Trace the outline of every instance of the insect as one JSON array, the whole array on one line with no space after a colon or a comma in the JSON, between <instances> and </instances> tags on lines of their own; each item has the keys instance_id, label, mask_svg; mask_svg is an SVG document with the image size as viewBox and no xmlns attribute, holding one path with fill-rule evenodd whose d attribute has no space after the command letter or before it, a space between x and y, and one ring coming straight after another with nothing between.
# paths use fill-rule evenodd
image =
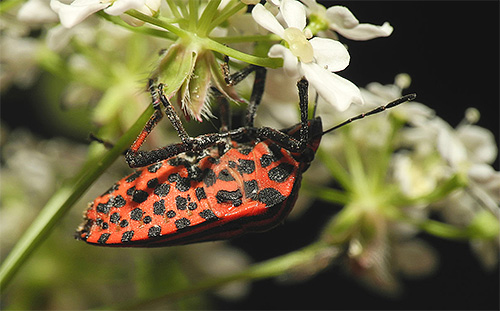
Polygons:
<instances>
[{"instance_id":1,"label":"insect","mask_svg":"<svg viewBox=\"0 0 500 311\"><path fill-rule=\"evenodd\" d=\"M259 232L268 230L280 224L289 213L296 201L302 175L313 159L323 134L368 115L374 114L414 98L412 94L348 120L323 133L321 118L308 119L308 82L304 78L297 83L300 102L301 122L289 128L278 131L268 127L254 128L254 118L263 93L266 73L265 68L250 66L228 77L231 83L236 84L255 70L255 79L252 93L247 110L245 126L232 130L228 129L228 102L219 94L222 124L220 132L191 137L186 132L178 116L167 98L163 95L162 86L150 81L149 87L155 112L125 156L130 167L143 167L113 185L110 189L90 203L85 213L84 222L77 231L77 238L96 245L124 247L132 246L145 247L168 246L233 238L249 232ZM139 150L146 137L163 116L161 106L181 139L180 143L149 151Z\"/></svg>"}]
</instances>

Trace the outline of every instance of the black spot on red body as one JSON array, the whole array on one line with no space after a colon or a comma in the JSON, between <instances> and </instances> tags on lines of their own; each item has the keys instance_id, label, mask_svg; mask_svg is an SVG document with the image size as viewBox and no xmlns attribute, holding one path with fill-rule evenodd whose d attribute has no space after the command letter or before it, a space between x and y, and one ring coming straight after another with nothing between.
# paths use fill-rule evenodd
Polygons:
<instances>
[{"instance_id":1,"label":"black spot on red body","mask_svg":"<svg viewBox=\"0 0 500 311\"><path fill-rule=\"evenodd\" d=\"M137 203L141 203L147 200L148 196L148 194L146 191L140 190L135 190L132 196L132 200Z\"/></svg>"},{"instance_id":2,"label":"black spot on red body","mask_svg":"<svg viewBox=\"0 0 500 311\"><path fill-rule=\"evenodd\" d=\"M255 170L255 162L252 160L239 159L238 171L242 174L252 174Z\"/></svg>"},{"instance_id":3,"label":"black spot on red body","mask_svg":"<svg viewBox=\"0 0 500 311\"><path fill-rule=\"evenodd\" d=\"M174 173L170 175L169 174L168 181L171 183L175 182L175 186L179 191L184 192L188 191L191 187L191 178L187 177L181 177L178 173Z\"/></svg>"},{"instance_id":4,"label":"black spot on red body","mask_svg":"<svg viewBox=\"0 0 500 311\"><path fill-rule=\"evenodd\" d=\"M108 239L110 235L109 233L103 233L99 238L97 242L97 243L101 244L105 244Z\"/></svg>"},{"instance_id":5,"label":"black spot on red body","mask_svg":"<svg viewBox=\"0 0 500 311\"><path fill-rule=\"evenodd\" d=\"M213 170L207 168L207 169L204 170L203 175L204 175L203 182L205 183L206 187L209 187L215 184L216 180L216 175Z\"/></svg>"},{"instance_id":6,"label":"black spot on red body","mask_svg":"<svg viewBox=\"0 0 500 311\"><path fill-rule=\"evenodd\" d=\"M131 231L127 231L122 234L121 242L128 242L132 240L130 239L132 239L134 235L134 231L132 229Z\"/></svg>"},{"instance_id":7,"label":"black spot on red body","mask_svg":"<svg viewBox=\"0 0 500 311\"><path fill-rule=\"evenodd\" d=\"M279 191L273 188L263 188L258 194L258 201L259 201L265 204L269 208L277 205L285 201L286 197L282 195Z\"/></svg>"},{"instance_id":8,"label":"black spot on red body","mask_svg":"<svg viewBox=\"0 0 500 311\"><path fill-rule=\"evenodd\" d=\"M100 213L108 214L110 211L110 206L107 204L99 203L96 208L96 211Z\"/></svg>"},{"instance_id":9,"label":"black spot on red body","mask_svg":"<svg viewBox=\"0 0 500 311\"><path fill-rule=\"evenodd\" d=\"M234 191L220 190L217 192L216 197L218 203L224 203L228 202L233 204L233 206L238 206L242 204L242 195L241 191L238 189Z\"/></svg>"},{"instance_id":10,"label":"black spot on red body","mask_svg":"<svg viewBox=\"0 0 500 311\"><path fill-rule=\"evenodd\" d=\"M193 211L194 210L198 207L196 202L189 202L188 206L187 206L189 210Z\"/></svg>"},{"instance_id":11,"label":"black spot on red body","mask_svg":"<svg viewBox=\"0 0 500 311\"><path fill-rule=\"evenodd\" d=\"M204 218L207 221L215 221L219 219L214 213L213 211L209 209L205 209L199 213L200 217Z\"/></svg>"},{"instance_id":12,"label":"black spot on red body","mask_svg":"<svg viewBox=\"0 0 500 311\"><path fill-rule=\"evenodd\" d=\"M127 177L126 177L125 181L128 183L129 183L135 180L142 174L142 170L139 170L135 172Z\"/></svg>"},{"instance_id":13,"label":"black spot on red body","mask_svg":"<svg viewBox=\"0 0 500 311\"><path fill-rule=\"evenodd\" d=\"M249 181L245 181L244 184L244 189L245 197L251 199L256 199L259 188L258 186L258 182L255 180L251 180Z\"/></svg>"},{"instance_id":14,"label":"black spot on red body","mask_svg":"<svg viewBox=\"0 0 500 311\"><path fill-rule=\"evenodd\" d=\"M130 213L130 219L138 221L142 219L143 214L143 210L140 208L134 208Z\"/></svg>"},{"instance_id":15,"label":"black spot on red body","mask_svg":"<svg viewBox=\"0 0 500 311\"><path fill-rule=\"evenodd\" d=\"M175 224L177 229L180 230L189 227L191 224L190 220L186 218L181 218L177 220L176 219Z\"/></svg>"},{"instance_id":16,"label":"black spot on red body","mask_svg":"<svg viewBox=\"0 0 500 311\"><path fill-rule=\"evenodd\" d=\"M121 218L119 213L117 212L113 213L110 217L110 222L116 224L118 224L120 220L120 218Z\"/></svg>"},{"instance_id":17,"label":"black spot on red body","mask_svg":"<svg viewBox=\"0 0 500 311\"><path fill-rule=\"evenodd\" d=\"M112 201L112 206L119 208L125 206L126 202L126 201L121 195L117 195ZM110 202L111 204L111 199Z\"/></svg>"},{"instance_id":18,"label":"black spot on red body","mask_svg":"<svg viewBox=\"0 0 500 311\"><path fill-rule=\"evenodd\" d=\"M165 212L165 200L162 199L158 201L153 203L153 213L156 215L163 215Z\"/></svg>"},{"instance_id":19,"label":"black spot on red body","mask_svg":"<svg viewBox=\"0 0 500 311\"><path fill-rule=\"evenodd\" d=\"M169 210L166 214L166 215L168 218L172 218L176 216L176 212L172 210Z\"/></svg>"},{"instance_id":20,"label":"black spot on red body","mask_svg":"<svg viewBox=\"0 0 500 311\"><path fill-rule=\"evenodd\" d=\"M187 199L181 196L177 196L175 199L177 209L180 210L185 210L187 207Z\"/></svg>"},{"instance_id":21,"label":"black spot on red body","mask_svg":"<svg viewBox=\"0 0 500 311\"><path fill-rule=\"evenodd\" d=\"M150 216L145 216L143 219L144 224L148 224L151 223L152 219Z\"/></svg>"},{"instance_id":22,"label":"black spot on red body","mask_svg":"<svg viewBox=\"0 0 500 311\"><path fill-rule=\"evenodd\" d=\"M292 174L294 170L294 166L288 163L280 163L279 165L269 170L268 175L269 179L273 181L280 182L280 183L286 181L291 174Z\"/></svg>"},{"instance_id":23,"label":"black spot on red body","mask_svg":"<svg viewBox=\"0 0 500 311\"><path fill-rule=\"evenodd\" d=\"M134 193L136 189L136 188L137 187L134 186L130 187L128 190L127 188L126 194L130 196L132 196Z\"/></svg>"},{"instance_id":24,"label":"black spot on red body","mask_svg":"<svg viewBox=\"0 0 500 311\"><path fill-rule=\"evenodd\" d=\"M166 197L170 191L170 184L166 183L162 183L155 188L154 193L160 197Z\"/></svg>"},{"instance_id":25,"label":"black spot on red body","mask_svg":"<svg viewBox=\"0 0 500 311\"><path fill-rule=\"evenodd\" d=\"M233 181L235 180L233 176L231 175L227 169L224 169L219 172L218 179L222 180L223 181Z\"/></svg>"},{"instance_id":26,"label":"black spot on red body","mask_svg":"<svg viewBox=\"0 0 500 311\"><path fill-rule=\"evenodd\" d=\"M153 225L148 231L148 237L151 238L156 237L161 235L161 226L157 225Z\"/></svg>"},{"instance_id":27,"label":"black spot on red body","mask_svg":"<svg viewBox=\"0 0 500 311\"><path fill-rule=\"evenodd\" d=\"M147 167L149 168L147 168L150 173L156 173L162 166L162 162L158 162L153 164L149 166Z\"/></svg>"},{"instance_id":28,"label":"black spot on red body","mask_svg":"<svg viewBox=\"0 0 500 311\"><path fill-rule=\"evenodd\" d=\"M265 168L266 167L273 163L275 161L272 155L267 154L263 154L265 155L262 155L261 160L260 158L261 167Z\"/></svg>"},{"instance_id":29,"label":"black spot on red body","mask_svg":"<svg viewBox=\"0 0 500 311\"><path fill-rule=\"evenodd\" d=\"M157 187L159 183L158 178L153 178L149 180L148 179L147 186L149 188L155 188Z\"/></svg>"},{"instance_id":30,"label":"black spot on red body","mask_svg":"<svg viewBox=\"0 0 500 311\"><path fill-rule=\"evenodd\" d=\"M125 219L123 219L120 223L120 227L124 228L128 226L129 224L129 222Z\"/></svg>"},{"instance_id":31,"label":"black spot on red body","mask_svg":"<svg viewBox=\"0 0 500 311\"><path fill-rule=\"evenodd\" d=\"M199 187L195 189L195 194L197 198L199 201L203 199L207 199L206 194L203 187Z\"/></svg>"}]
</instances>

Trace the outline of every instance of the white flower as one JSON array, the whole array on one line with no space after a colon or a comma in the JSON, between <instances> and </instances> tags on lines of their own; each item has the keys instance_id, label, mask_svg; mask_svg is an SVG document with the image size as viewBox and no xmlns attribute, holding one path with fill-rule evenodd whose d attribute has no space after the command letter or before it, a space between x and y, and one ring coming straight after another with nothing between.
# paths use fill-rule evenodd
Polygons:
<instances>
[{"instance_id":1,"label":"white flower","mask_svg":"<svg viewBox=\"0 0 500 311\"><path fill-rule=\"evenodd\" d=\"M259 25L281 37L288 44L288 48L279 44L272 46L268 54L269 57L278 57L284 60L284 67L286 74L297 79L304 76L319 94L323 98L339 110L346 110L351 103L363 103L360 92L353 83L333 73L344 69L349 65L350 57L345 47L338 41L322 38L315 38L308 40L312 35L304 30L306 23L306 16L305 7L299 2L283 0L279 8L280 12L288 28L283 27L275 16L262 5L257 4L252 11L252 16Z\"/></svg>"},{"instance_id":2,"label":"white flower","mask_svg":"<svg viewBox=\"0 0 500 311\"><path fill-rule=\"evenodd\" d=\"M49 0L28 0L19 10L17 14L18 20L24 23L33 24L41 24L48 23L57 22L57 15L51 9L49 5Z\"/></svg>"},{"instance_id":3,"label":"white flower","mask_svg":"<svg viewBox=\"0 0 500 311\"><path fill-rule=\"evenodd\" d=\"M107 14L116 16L124 14L128 10L134 9L151 16L157 12L161 4L160 0L75 0L70 4L66 4L58 0L51 0L50 5L53 10L58 14L62 25L68 28L70 28L81 22L94 13L103 10ZM128 16L123 16L124 20L128 23L134 26L142 25L142 23Z\"/></svg>"},{"instance_id":4,"label":"white flower","mask_svg":"<svg viewBox=\"0 0 500 311\"><path fill-rule=\"evenodd\" d=\"M362 41L368 40L380 37L386 37L392 34L393 28L387 21L381 26L364 23L360 23L348 8L341 6L333 6L327 9L323 6L317 3L316 0L301 0L307 7L310 16L313 15L328 24L328 28L348 39Z\"/></svg>"}]
</instances>

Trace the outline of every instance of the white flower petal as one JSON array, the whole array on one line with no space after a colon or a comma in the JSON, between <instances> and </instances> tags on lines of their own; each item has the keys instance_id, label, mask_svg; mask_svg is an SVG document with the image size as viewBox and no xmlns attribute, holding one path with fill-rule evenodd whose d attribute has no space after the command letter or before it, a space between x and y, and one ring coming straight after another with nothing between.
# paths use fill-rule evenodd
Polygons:
<instances>
[{"instance_id":1,"label":"white flower petal","mask_svg":"<svg viewBox=\"0 0 500 311\"><path fill-rule=\"evenodd\" d=\"M326 9L326 18L330 21L331 25L330 25L335 31L339 28L343 29L347 29L356 27L360 23L355 17L350 10L345 7L341 6L334 6Z\"/></svg>"},{"instance_id":2,"label":"white flower petal","mask_svg":"<svg viewBox=\"0 0 500 311\"><path fill-rule=\"evenodd\" d=\"M330 39L315 37L309 41L313 47L314 52L314 56L316 63L325 68L329 71L335 72L340 71L346 68L349 64L350 60L350 56L347 50L342 43L338 41Z\"/></svg>"},{"instance_id":3,"label":"white flower petal","mask_svg":"<svg viewBox=\"0 0 500 311\"><path fill-rule=\"evenodd\" d=\"M297 1L287 0L283 0L282 4L280 7L280 11L288 27L293 27L297 28L302 31L306 25L306 14L305 7L301 3Z\"/></svg>"},{"instance_id":4,"label":"white flower petal","mask_svg":"<svg viewBox=\"0 0 500 311\"><path fill-rule=\"evenodd\" d=\"M299 71L298 63L299 64L297 57L294 56L290 50L283 46L279 44L274 44L270 49L268 53L268 57L279 58L283 58L283 68L286 74L290 77L297 79L299 79L301 75Z\"/></svg>"},{"instance_id":5,"label":"white flower petal","mask_svg":"<svg viewBox=\"0 0 500 311\"><path fill-rule=\"evenodd\" d=\"M76 0L69 5L61 2L57 0L51 0L50 5L53 10L58 14L62 25L67 28L70 28L81 22L94 13L107 7L110 3L102 3L98 0Z\"/></svg>"},{"instance_id":6,"label":"white flower petal","mask_svg":"<svg viewBox=\"0 0 500 311\"><path fill-rule=\"evenodd\" d=\"M475 163L492 163L496 158L498 153L498 149L496 145L494 135L488 130L484 128L478 126L472 125L465 125L467 126L462 126L457 129L457 134L459 138L464 145L467 149L469 156L469 160Z\"/></svg>"},{"instance_id":7,"label":"white flower petal","mask_svg":"<svg viewBox=\"0 0 500 311\"><path fill-rule=\"evenodd\" d=\"M257 4L252 11L252 16L257 23L261 26L269 31L274 33L283 38L284 33L284 29L282 25L278 21L274 15L270 12L261 4Z\"/></svg>"},{"instance_id":8,"label":"white flower petal","mask_svg":"<svg viewBox=\"0 0 500 311\"><path fill-rule=\"evenodd\" d=\"M370 24L360 24L353 28L349 29L343 28L338 28L334 30L344 37L352 40L363 41L369 40L380 37L386 37L392 34L394 28L386 21L382 26L378 26Z\"/></svg>"},{"instance_id":9,"label":"white flower petal","mask_svg":"<svg viewBox=\"0 0 500 311\"><path fill-rule=\"evenodd\" d=\"M124 13L128 10L133 9L139 10L145 6L145 1L143 0L116 0L113 4L104 10L107 14L116 16Z\"/></svg>"},{"instance_id":10,"label":"white flower petal","mask_svg":"<svg viewBox=\"0 0 500 311\"><path fill-rule=\"evenodd\" d=\"M351 82L339 76L324 69L317 64L313 63L306 64L302 63L301 65L304 75L311 85L311 86L315 88L319 95L325 100L334 106L337 110L344 111L349 107L351 103L362 104L363 102L359 88Z\"/></svg>"},{"instance_id":11,"label":"white flower petal","mask_svg":"<svg viewBox=\"0 0 500 311\"><path fill-rule=\"evenodd\" d=\"M467 152L465 147L460 140L455 134L452 128L444 121L437 118L434 122L430 121L431 125L436 127L438 131L437 142L437 148L442 157L448 161L452 167L458 167L466 163L467 159Z\"/></svg>"}]
</instances>

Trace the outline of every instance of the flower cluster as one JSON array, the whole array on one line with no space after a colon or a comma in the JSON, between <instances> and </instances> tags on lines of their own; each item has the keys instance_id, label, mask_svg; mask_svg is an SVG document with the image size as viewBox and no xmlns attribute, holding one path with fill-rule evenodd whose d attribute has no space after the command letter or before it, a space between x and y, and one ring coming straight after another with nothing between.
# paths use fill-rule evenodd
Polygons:
<instances>
[{"instance_id":1,"label":"flower cluster","mask_svg":"<svg viewBox=\"0 0 500 311\"><path fill-rule=\"evenodd\" d=\"M61 104L66 108L86 108L82 118L60 118L57 123L76 132L81 120L91 120L85 131L97 131L97 136L114 141L130 128L139 114L151 104L146 88L148 79L163 84L162 90L185 121L196 120L195 126L186 122L187 129L199 132L213 131L211 122L218 113L211 108L215 97L226 97L236 114L245 108L251 97L248 81L233 85L226 75L251 66L267 67L265 88L256 123L283 129L298 121L297 80L308 79L315 114L322 118L325 129L402 96L412 81L407 74L399 74L391 85L372 83L363 88L341 76L352 60L343 39L363 41L391 36L393 29L390 24L374 25L360 22L347 7L335 5L327 8L313 0L270 0L264 4L256 0L28 0L22 6L11 0L0 4L2 36L0 40L0 89L4 94L12 85L26 89L36 82L43 86L40 102ZM400 276L423 277L435 271L438 264L437 251L420 237L424 233L443 238L469 240L472 250L485 268L492 269L498 264L499 232L500 173L492 165L499 153L492 133L476 124L481 114L474 108L467 110L461 123L455 128L424 104L413 102L324 135L315 160L303 177L303 185L292 218L321 201L343 207L327 223L311 247L271 261L269 265L240 272L250 261L242 251L225 243L174 248L162 253L154 250L120 252L97 250L85 251L72 244L49 239L60 246L55 253L44 251L41 261L57 275L74 268L74 262L79 263L77 274L65 273L54 287L54 292L67 292L77 277L86 285L99 283L86 291L76 288L75 301L59 301L58 295L46 299L51 308L93 309L85 295L99 296L95 303L110 304L124 300L110 290L119 282L97 279L104 275L123 281L128 272L135 270L122 291L142 301L168 292L181 296L191 293L190 286L201 277L213 278L193 286L192 293L209 288L218 288L220 296L237 299L247 292L248 280L288 273L294 280L320 273L334 261L344 263L346 269L372 289L392 296L400 292ZM2 128L2 179L8 181L2 192L2 236L14 242L28 225L27 206L39 208L60 185L60 180L74 176L76 166L88 171L89 164L83 164L83 146L54 140L36 143L30 134L14 134ZM18 291L29 293L54 283L43 271L38 271L17 287ZM147 140L155 148L178 140L171 127L159 126ZM126 168L118 166L111 168L91 196L98 195L104 187L125 173ZM7 301L13 308L42 309L36 299L21 303ZM170 308L203 308L203 302L187 300ZM101 146L91 145L87 159L94 157ZM1 251L6 253L15 243L4 243ZM101 267L94 264L96 258L108 263ZM68 233L59 227L59 236Z\"/></svg>"}]
</instances>

